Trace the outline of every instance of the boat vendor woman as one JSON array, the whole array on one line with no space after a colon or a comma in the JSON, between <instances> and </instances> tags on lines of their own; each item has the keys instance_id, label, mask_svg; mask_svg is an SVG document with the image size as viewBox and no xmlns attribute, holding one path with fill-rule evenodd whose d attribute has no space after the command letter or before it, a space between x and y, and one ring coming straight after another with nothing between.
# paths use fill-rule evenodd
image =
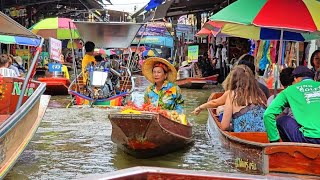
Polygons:
<instances>
[{"instance_id":1,"label":"boat vendor woman","mask_svg":"<svg viewBox=\"0 0 320 180\"><path fill-rule=\"evenodd\" d=\"M171 63L164 59L156 57L149 57L144 63L142 67L142 72L148 81L152 83L146 90L144 97L144 103L150 103L154 106L163 109L171 110L175 110L179 113L182 113L183 109L182 105L183 105L184 101L182 97L180 88L175 84L177 77L177 71Z\"/></svg>"}]
</instances>

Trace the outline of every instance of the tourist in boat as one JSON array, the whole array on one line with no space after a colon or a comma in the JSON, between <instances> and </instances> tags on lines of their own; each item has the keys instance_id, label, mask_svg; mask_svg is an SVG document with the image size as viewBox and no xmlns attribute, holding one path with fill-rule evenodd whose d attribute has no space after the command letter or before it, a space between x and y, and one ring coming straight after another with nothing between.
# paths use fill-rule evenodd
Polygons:
<instances>
[{"instance_id":1,"label":"tourist in boat","mask_svg":"<svg viewBox=\"0 0 320 180\"><path fill-rule=\"evenodd\" d=\"M20 75L19 69L15 66L13 64L14 59L13 55L10 54L8 55L9 59L9 63L8 61L9 67L8 68L13 70L17 76L21 76Z\"/></svg>"},{"instance_id":2,"label":"tourist in boat","mask_svg":"<svg viewBox=\"0 0 320 180\"><path fill-rule=\"evenodd\" d=\"M264 121L269 140L271 142L279 142L281 137L281 141L288 142L292 142L309 143L320 144L320 126L319 115L317 111L320 109L320 82L313 81L314 74L311 70L304 66L300 66L293 70L294 84L288 87L278 94L267 109L264 114ZM294 117L290 116L283 116L276 119L277 116L283 112L285 107L290 107Z\"/></svg>"},{"instance_id":3,"label":"tourist in boat","mask_svg":"<svg viewBox=\"0 0 320 180\"><path fill-rule=\"evenodd\" d=\"M149 103L156 107L160 107L162 109L171 110L175 110L179 113L183 113L183 106L184 101L182 97L180 88L175 84L177 77L177 72L175 68L171 63L164 59L156 57L152 57L147 59L144 63L142 67L142 72L148 81L152 83L152 84L148 86L145 92L144 99L144 103L148 104Z\"/></svg>"},{"instance_id":4,"label":"tourist in boat","mask_svg":"<svg viewBox=\"0 0 320 180\"><path fill-rule=\"evenodd\" d=\"M94 55L94 51L95 45L93 42L89 41L88 40L85 44L85 50L86 52L84 58L83 56L82 65L82 71L83 81L85 85L86 83L88 78L87 67L90 63L96 64L96 62L93 53Z\"/></svg>"},{"instance_id":5,"label":"tourist in boat","mask_svg":"<svg viewBox=\"0 0 320 180\"><path fill-rule=\"evenodd\" d=\"M10 69L9 68L9 63L10 59L8 55L4 54L1 54L0 57L0 76L5 77L18 77L18 75L16 74L14 70Z\"/></svg>"},{"instance_id":6,"label":"tourist in boat","mask_svg":"<svg viewBox=\"0 0 320 180\"><path fill-rule=\"evenodd\" d=\"M22 58L19 56L15 56L13 60L13 65L17 67L19 71L21 77L22 76L26 73L26 72L23 62Z\"/></svg>"},{"instance_id":7,"label":"tourist in boat","mask_svg":"<svg viewBox=\"0 0 320 180\"><path fill-rule=\"evenodd\" d=\"M233 71L231 71L227 77L223 84L223 87L225 90L224 94L220 97L216 99L214 99L201 105L194 109L194 111L192 112L194 115L198 115L202 110L209 108L216 108L225 104L228 94L229 96L230 91L228 90L230 85L230 82L232 74ZM255 76L255 68L254 64L250 62L250 59L243 58L243 59L236 63L239 65L244 65L248 66ZM256 79L257 84L258 82L259 87L263 92L267 99L270 95L270 93L267 87L261 83ZM218 108L221 109L223 112L223 108Z\"/></svg>"},{"instance_id":8,"label":"tourist in boat","mask_svg":"<svg viewBox=\"0 0 320 180\"><path fill-rule=\"evenodd\" d=\"M311 70L315 73L315 77L313 78L317 81L320 81L320 50L315 50L312 54L310 60L312 68Z\"/></svg>"},{"instance_id":9,"label":"tourist in boat","mask_svg":"<svg viewBox=\"0 0 320 180\"><path fill-rule=\"evenodd\" d=\"M234 132L261 132L265 131L263 120L263 112L264 114L267 99L262 91L259 87L258 83L255 78L251 70L248 66L244 65L237 65L232 71L230 82L229 90L230 92L226 100L223 116L221 123L221 129L226 130L230 129L230 123L232 122Z\"/></svg>"}]
</instances>

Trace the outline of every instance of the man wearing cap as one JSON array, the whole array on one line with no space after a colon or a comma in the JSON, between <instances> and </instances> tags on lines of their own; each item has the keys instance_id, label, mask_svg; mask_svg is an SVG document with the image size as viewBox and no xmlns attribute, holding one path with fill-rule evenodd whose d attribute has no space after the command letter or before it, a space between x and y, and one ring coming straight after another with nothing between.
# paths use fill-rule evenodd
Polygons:
<instances>
[{"instance_id":1,"label":"man wearing cap","mask_svg":"<svg viewBox=\"0 0 320 180\"><path fill-rule=\"evenodd\" d=\"M292 74L294 78L294 84L288 87L278 94L267 109L264 114L264 121L269 140L271 142L277 142L281 139L285 142L294 142L307 143L320 144L320 122L318 110L320 109L320 83L313 80L314 75L312 71L306 67L300 66L293 70ZM292 111L294 118L290 116L283 116L276 119L276 118L286 107L290 107Z\"/></svg>"}]
</instances>

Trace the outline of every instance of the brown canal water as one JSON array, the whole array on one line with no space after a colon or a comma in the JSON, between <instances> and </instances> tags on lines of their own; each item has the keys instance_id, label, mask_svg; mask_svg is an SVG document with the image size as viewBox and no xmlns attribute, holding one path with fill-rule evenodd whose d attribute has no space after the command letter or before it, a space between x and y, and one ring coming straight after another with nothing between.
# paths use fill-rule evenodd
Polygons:
<instances>
[{"instance_id":1,"label":"brown canal water","mask_svg":"<svg viewBox=\"0 0 320 180\"><path fill-rule=\"evenodd\" d=\"M217 87L215 88L196 90L182 89L185 101L185 110L188 120L193 124L194 142L191 146L182 150L162 156L148 159L137 159L126 154L116 147L111 140L111 124L107 117L109 112L114 110L84 107L85 108L63 108L69 101L69 97L52 97L48 108L40 126L35 135L12 169L7 175L6 179L73 179L85 177L91 174L98 174L136 166L152 166L196 170L216 171L225 172L237 172L232 166L231 154L223 149L218 139L208 139L206 132L207 112L203 112L198 116L192 116L191 111L200 104L205 102L211 93L221 89ZM136 89L132 95L135 103L142 103L143 99L143 93L149 83L142 77L137 77L136 82Z\"/></svg>"}]
</instances>

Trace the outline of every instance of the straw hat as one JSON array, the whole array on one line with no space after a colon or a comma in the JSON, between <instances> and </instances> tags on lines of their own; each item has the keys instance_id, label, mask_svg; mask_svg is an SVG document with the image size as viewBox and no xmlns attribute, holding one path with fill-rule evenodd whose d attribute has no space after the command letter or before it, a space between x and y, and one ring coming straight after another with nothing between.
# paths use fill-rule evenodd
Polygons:
<instances>
[{"instance_id":1,"label":"straw hat","mask_svg":"<svg viewBox=\"0 0 320 180\"><path fill-rule=\"evenodd\" d=\"M177 72L175 68L171 63L166 60L162 58L156 57L151 57L147 59L146 59L144 63L143 62L142 71L143 74L149 82L154 83L153 75L152 72L154 65L154 64L159 62L165 64L169 69L167 79L170 82L175 82L177 78Z\"/></svg>"},{"instance_id":2,"label":"straw hat","mask_svg":"<svg viewBox=\"0 0 320 180\"><path fill-rule=\"evenodd\" d=\"M23 65L23 61L21 57L19 56L15 56L14 59L16 62L17 63L21 66Z\"/></svg>"},{"instance_id":3,"label":"straw hat","mask_svg":"<svg viewBox=\"0 0 320 180\"><path fill-rule=\"evenodd\" d=\"M181 63L181 67L183 67L189 65L188 61L184 61Z\"/></svg>"}]
</instances>

